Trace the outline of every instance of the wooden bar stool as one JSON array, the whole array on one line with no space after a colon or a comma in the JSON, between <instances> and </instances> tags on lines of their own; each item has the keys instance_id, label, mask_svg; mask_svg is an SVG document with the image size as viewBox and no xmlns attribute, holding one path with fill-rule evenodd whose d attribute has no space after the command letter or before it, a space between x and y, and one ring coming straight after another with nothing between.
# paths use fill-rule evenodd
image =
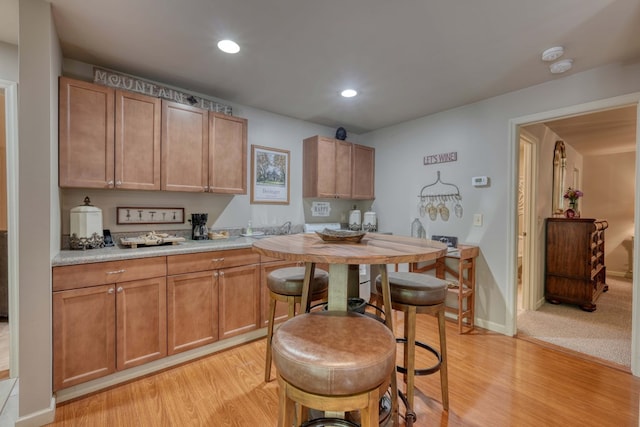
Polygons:
<instances>
[{"instance_id":1,"label":"wooden bar stool","mask_svg":"<svg viewBox=\"0 0 640 427\"><path fill-rule=\"evenodd\" d=\"M278 301L288 303L288 318L295 317L295 312L296 304L301 304L302 290L305 274L305 267L285 267L273 271L268 275L267 282L270 298L267 340L265 372L265 382L270 382L272 355L271 344L274 328L274 324L276 305ZM309 301L313 301L327 298L328 281L329 277L328 273L324 270L316 268L310 286L311 297Z\"/></svg>"},{"instance_id":2,"label":"wooden bar stool","mask_svg":"<svg viewBox=\"0 0 640 427\"><path fill-rule=\"evenodd\" d=\"M448 410L449 406L445 319L445 304L448 282L430 275L407 272L389 272L389 279L392 305L393 309L404 311L404 338L397 340L404 343L404 367L398 367L398 371L405 374L407 401L408 409L413 408L415 375L427 375L440 371L442 403L444 409ZM416 340L415 336L416 328L416 313L437 315L438 321L440 347L439 351L429 345ZM415 369L415 346L423 348L435 355L438 360L432 367L424 369ZM376 290L381 293L380 275L376 280Z\"/></svg>"},{"instance_id":3,"label":"wooden bar stool","mask_svg":"<svg viewBox=\"0 0 640 427\"><path fill-rule=\"evenodd\" d=\"M316 311L298 315L278 328L273 337L273 359L276 367L279 384L279 427L299 426L305 420L309 407L320 411L341 412L360 410L361 427L379 427L379 399L389 387L391 376L395 374L396 342L392 332L382 323L370 317L355 312ZM296 403L303 409L296 416Z\"/></svg>"}]
</instances>

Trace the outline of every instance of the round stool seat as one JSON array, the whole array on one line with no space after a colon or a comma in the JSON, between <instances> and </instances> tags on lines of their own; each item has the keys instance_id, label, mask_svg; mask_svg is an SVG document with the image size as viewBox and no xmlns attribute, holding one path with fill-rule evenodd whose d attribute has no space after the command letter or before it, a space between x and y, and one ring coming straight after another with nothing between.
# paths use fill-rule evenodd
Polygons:
<instances>
[{"instance_id":1,"label":"round stool seat","mask_svg":"<svg viewBox=\"0 0 640 427\"><path fill-rule=\"evenodd\" d=\"M295 387L310 393L329 396L350 395L373 389L389 379L391 372L395 369L396 345L395 337L383 323L366 316L353 312L319 311L299 315L283 323L274 334L272 344L273 359L280 376Z\"/></svg>"},{"instance_id":2,"label":"round stool seat","mask_svg":"<svg viewBox=\"0 0 640 427\"><path fill-rule=\"evenodd\" d=\"M391 295L391 299L393 303L421 306L435 305L443 303L446 299L448 282L433 276L418 273L404 272L388 272ZM376 288L379 293L382 294L381 279L379 275L376 280Z\"/></svg>"},{"instance_id":3,"label":"round stool seat","mask_svg":"<svg viewBox=\"0 0 640 427\"><path fill-rule=\"evenodd\" d=\"M287 267L272 271L268 276L267 281L267 285L270 291L280 295L297 296L301 296L305 273L305 267ZM311 281L310 288L310 292L312 295L324 292L328 287L329 273L316 267L314 276Z\"/></svg>"}]
</instances>

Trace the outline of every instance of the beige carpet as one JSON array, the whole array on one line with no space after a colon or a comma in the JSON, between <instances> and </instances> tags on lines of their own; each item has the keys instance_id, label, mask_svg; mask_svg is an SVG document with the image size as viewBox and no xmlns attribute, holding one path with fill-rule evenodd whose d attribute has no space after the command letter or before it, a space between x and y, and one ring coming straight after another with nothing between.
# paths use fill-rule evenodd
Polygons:
<instances>
[{"instance_id":1,"label":"beige carpet","mask_svg":"<svg viewBox=\"0 0 640 427\"><path fill-rule=\"evenodd\" d=\"M601 295L596 303L597 307L596 311L590 313L582 310L577 306L568 304L555 305L545 302L541 308L536 311L525 311L518 316L517 321L518 333L546 342L624 366L630 367L631 361L631 325L632 303L632 283L630 279L607 277L609 291Z\"/></svg>"}]
</instances>

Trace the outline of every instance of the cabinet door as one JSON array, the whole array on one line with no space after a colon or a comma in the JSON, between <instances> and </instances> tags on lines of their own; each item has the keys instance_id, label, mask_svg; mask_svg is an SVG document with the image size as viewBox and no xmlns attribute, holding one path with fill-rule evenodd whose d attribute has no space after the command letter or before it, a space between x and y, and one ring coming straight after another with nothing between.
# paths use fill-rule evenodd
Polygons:
<instances>
[{"instance_id":1,"label":"cabinet door","mask_svg":"<svg viewBox=\"0 0 640 427\"><path fill-rule=\"evenodd\" d=\"M354 144L353 143L352 162L352 199L358 199L371 200L375 198L374 185L375 161L375 148Z\"/></svg>"},{"instance_id":2,"label":"cabinet door","mask_svg":"<svg viewBox=\"0 0 640 427\"><path fill-rule=\"evenodd\" d=\"M160 99L128 91L116 90L115 95L115 187L121 189L160 190L160 143L161 103Z\"/></svg>"},{"instance_id":3,"label":"cabinet door","mask_svg":"<svg viewBox=\"0 0 640 427\"><path fill-rule=\"evenodd\" d=\"M219 279L220 315L219 338L223 339L242 334L257 329L260 321L260 313L259 308L260 304L259 279L260 270L258 264L220 270Z\"/></svg>"},{"instance_id":4,"label":"cabinet door","mask_svg":"<svg viewBox=\"0 0 640 427\"><path fill-rule=\"evenodd\" d=\"M206 271L195 273L190 273L167 277L167 308L168 354L171 355L217 341L218 337L218 291L217 272L211 271Z\"/></svg>"},{"instance_id":5,"label":"cabinet door","mask_svg":"<svg viewBox=\"0 0 640 427\"><path fill-rule=\"evenodd\" d=\"M82 289L57 292L53 294L53 386L54 391L97 378L113 373L116 369L115 356L115 296L113 284Z\"/></svg>"},{"instance_id":6,"label":"cabinet door","mask_svg":"<svg viewBox=\"0 0 640 427\"><path fill-rule=\"evenodd\" d=\"M324 137L315 136L304 140L303 167L303 197L336 198L351 198L351 184L352 180L351 173L352 151L351 143Z\"/></svg>"},{"instance_id":7,"label":"cabinet door","mask_svg":"<svg viewBox=\"0 0 640 427\"><path fill-rule=\"evenodd\" d=\"M352 165L352 144L348 142L337 140L335 140L336 148L335 153L336 157L334 161L335 163L335 191L336 197L348 199L352 197L352 173L351 169Z\"/></svg>"},{"instance_id":8,"label":"cabinet door","mask_svg":"<svg viewBox=\"0 0 640 427\"><path fill-rule=\"evenodd\" d=\"M162 160L161 189L169 191L200 192L206 191L208 178L208 111L198 108L167 101L162 101Z\"/></svg>"},{"instance_id":9,"label":"cabinet door","mask_svg":"<svg viewBox=\"0 0 640 427\"><path fill-rule=\"evenodd\" d=\"M283 261L279 262L273 262L262 264L260 274L261 314L260 327L268 327L270 298L267 283L268 275L273 271L282 268L298 266L298 264L294 262ZM278 302L276 305L276 310L274 323L279 323L287 319L288 315L288 305L283 302Z\"/></svg>"},{"instance_id":10,"label":"cabinet door","mask_svg":"<svg viewBox=\"0 0 640 427\"><path fill-rule=\"evenodd\" d=\"M62 77L59 78L59 187L101 188L113 188L114 182L114 90L104 86Z\"/></svg>"},{"instance_id":11,"label":"cabinet door","mask_svg":"<svg viewBox=\"0 0 640 427\"><path fill-rule=\"evenodd\" d=\"M117 331L117 359L116 368L120 370L140 365L167 356L166 299L166 277L159 277L133 282L129 282L117 285L116 294L116 301L117 315L116 319Z\"/></svg>"},{"instance_id":12,"label":"cabinet door","mask_svg":"<svg viewBox=\"0 0 640 427\"><path fill-rule=\"evenodd\" d=\"M209 117L209 191L214 193L237 194L247 194L247 119L210 112Z\"/></svg>"}]
</instances>

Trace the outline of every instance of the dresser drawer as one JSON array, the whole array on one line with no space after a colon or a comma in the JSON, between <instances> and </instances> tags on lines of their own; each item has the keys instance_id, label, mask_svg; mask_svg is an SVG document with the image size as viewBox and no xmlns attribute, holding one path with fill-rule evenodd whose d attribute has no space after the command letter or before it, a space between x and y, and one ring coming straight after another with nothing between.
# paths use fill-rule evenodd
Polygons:
<instances>
[{"instance_id":1,"label":"dresser drawer","mask_svg":"<svg viewBox=\"0 0 640 427\"><path fill-rule=\"evenodd\" d=\"M145 258L75 265L54 267L52 274L52 285L53 291L58 291L81 288L142 279L165 276L166 274L166 257L153 257L151 258Z\"/></svg>"},{"instance_id":2,"label":"dresser drawer","mask_svg":"<svg viewBox=\"0 0 640 427\"><path fill-rule=\"evenodd\" d=\"M173 275L201 271L211 270L238 266L245 265L256 264L260 262L260 255L255 252L250 248L240 249L218 251L214 251L191 254L177 255L167 256L167 275Z\"/></svg>"}]
</instances>

